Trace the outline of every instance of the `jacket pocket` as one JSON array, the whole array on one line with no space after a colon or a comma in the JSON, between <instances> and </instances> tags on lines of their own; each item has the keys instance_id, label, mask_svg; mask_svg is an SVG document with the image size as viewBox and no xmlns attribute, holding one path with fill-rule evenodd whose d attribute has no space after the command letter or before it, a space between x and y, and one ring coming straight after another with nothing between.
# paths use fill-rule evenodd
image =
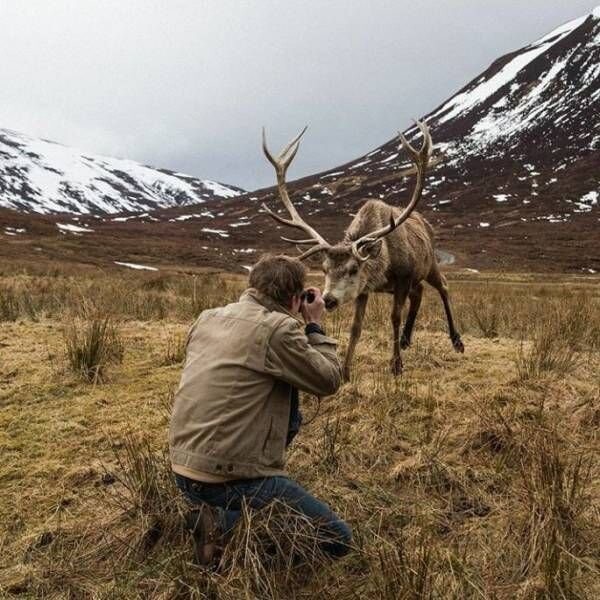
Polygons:
<instances>
[{"instance_id":1,"label":"jacket pocket","mask_svg":"<svg viewBox=\"0 0 600 600\"><path fill-rule=\"evenodd\" d=\"M278 430L276 419L273 417L269 417L269 424L263 446L262 453L262 460L264 464L273 467L282 465L284 461L285 447L285 434Z\"/></svg>"}]
</instances>

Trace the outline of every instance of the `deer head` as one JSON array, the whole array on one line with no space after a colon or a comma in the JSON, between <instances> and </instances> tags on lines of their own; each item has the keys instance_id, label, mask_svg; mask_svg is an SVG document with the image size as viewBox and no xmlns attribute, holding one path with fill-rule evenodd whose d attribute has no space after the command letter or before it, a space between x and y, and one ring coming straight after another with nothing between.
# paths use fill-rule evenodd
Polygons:
<instances>
[{"instance_id":1,"label":"deer head","mask_svg":"<svg viewBox=\"0 0 600 600\"><path fill-rule=\"evenodd\" d=\"M353 300L363 292L369 280L369 269L365 268L369 260L377 258L380 254L385 236L392 232L408 218L420 199L422 193L426 169L432 152L432 142L428 127L423 122L417 121L417 125L423 136L423 145L418 151L407 141L403 134L399 132L399 138L415 167L417 178L411 201L398 217L391 216L388 224L357 239L332 245L327 242L319 233L302 219L289 198L285 178L287 170L298 150L301 137L306 131L306 127L286 146L275 159L267 147L265 130L263 128L263 150L267 158L275 168L279 196L290 217L287 219L272 211L263 203L262 208L273 218L280 223L300 230L308 236L297 240L281 236L284 241L300 246L311 246L295 258L302 260L319 254L322 258L322 269L325 275L324 299L327 310L333 310L339 305Z\"/></svg>"}]
</instances>

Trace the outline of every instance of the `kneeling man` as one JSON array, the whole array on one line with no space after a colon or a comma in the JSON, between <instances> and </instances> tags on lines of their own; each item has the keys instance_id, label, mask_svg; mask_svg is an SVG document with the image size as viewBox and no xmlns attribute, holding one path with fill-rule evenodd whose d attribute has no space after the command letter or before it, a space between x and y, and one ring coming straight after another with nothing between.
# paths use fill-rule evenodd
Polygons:
<instances>
[{"instance_id":1,"label":"kneeling man","mask_svg":"<svg viewBox=\"0 0 600 600\"><path fill-rule=\"evenodd\" d=\"M319 289L309 288L308 299L303 298L306 270L302 262L283 256L268 255L259 260L250 273L249 287L236 303L202 312L190 330L187 342L185 365L173 408L170 430L170 458L178 487L191 504L216 506L216 511L199 510L191 513L198 560L210 563L216 537L210 512L219 516L216 522L219 535L226 535L240 516L243 502L258 509L276 499L312 519L319 528L323 550L335 558L348 553L352 535L350 527L328 507L287 476L284 466L286 448L298 431L301 421L297 390L321 396L334 394L340 385L342 376L334 340L326 336L321 326L324 304Z\"/></svg>"}]
</instances>

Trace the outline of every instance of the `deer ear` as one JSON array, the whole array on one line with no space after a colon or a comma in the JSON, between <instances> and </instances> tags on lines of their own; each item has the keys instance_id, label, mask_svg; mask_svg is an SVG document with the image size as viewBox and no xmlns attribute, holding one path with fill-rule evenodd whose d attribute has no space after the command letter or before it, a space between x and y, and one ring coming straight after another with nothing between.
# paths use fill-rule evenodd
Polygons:
<instances>
[{"instance_id":1,"label":"deer ear","mask_svg":"<svg viewBox=\"0 0 600 600\"><path fill-rule=\"evenodd\" d=\"M365 256L366 255L372 259L378 257L381 251L383 241L383 237L379 239L364 246L361 250Z\"/></svg>"}]
</instances>

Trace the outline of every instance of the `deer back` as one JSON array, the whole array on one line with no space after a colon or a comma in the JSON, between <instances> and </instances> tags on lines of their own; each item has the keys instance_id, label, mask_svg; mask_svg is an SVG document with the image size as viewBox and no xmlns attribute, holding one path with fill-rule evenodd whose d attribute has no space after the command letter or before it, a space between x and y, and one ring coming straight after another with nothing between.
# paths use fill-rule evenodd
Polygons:
<instances>
[{"instance_id":1,"label":"deer back","mask_svg":"<svg viewBox=\"0 0 600 600\"><path fill-rule=\"evenodd\" d=\"M425 278L431 269L434 260L434 251L433 228L419 212L413 211L407 220L384 238L380 255L367 263L373 280L373 287L369 286L374 291L388 287L395 279L402 278L419 281ZM401 208L392 206L380 200L368 200L360 209L345 232L344 241L351 242L389 223L391 217L395 217L402 212Z\"/></svg>"}]
</instances>

